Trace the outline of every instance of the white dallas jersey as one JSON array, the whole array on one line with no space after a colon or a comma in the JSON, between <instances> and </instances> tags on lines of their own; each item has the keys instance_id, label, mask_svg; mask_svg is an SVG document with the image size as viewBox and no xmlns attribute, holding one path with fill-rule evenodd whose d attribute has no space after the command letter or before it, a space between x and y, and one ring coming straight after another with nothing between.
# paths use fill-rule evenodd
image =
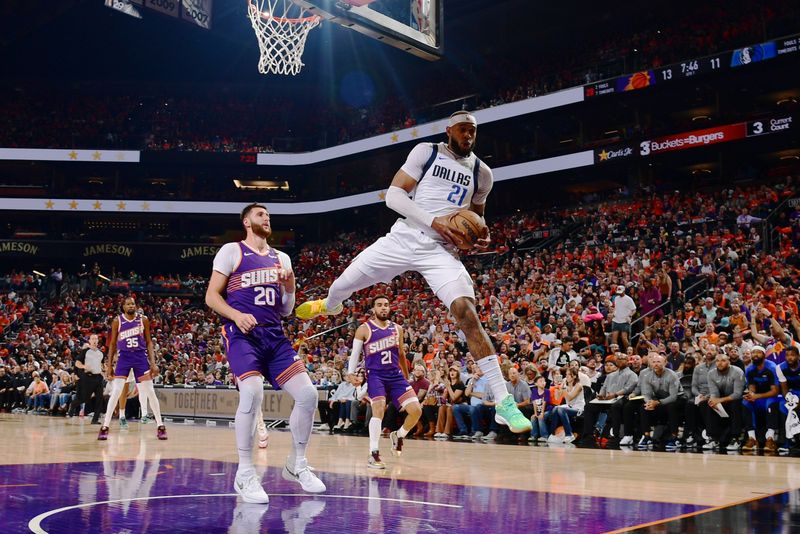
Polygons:
<instances>
[{"instance_id":1,"label":"white dallas jersey","mask_svg":"<svg viewBox=\"0 0 800 534\"><path fill-rule=\"evenodd\" d=\"M421 143L413 148L401 170L416 180L417 184L412 193L412 199L420 208L437 217L450 214L462 208L468 208L471 203L481 205L485 203L493 184L493 177L490 168L472 153L467 157L459 157L452 152L445 143ZM442 239L438 232L429 227L423 227L405 219L399 219L398 223L420 230L430 237L438 240Z\"/></svg>"}]
</instances>

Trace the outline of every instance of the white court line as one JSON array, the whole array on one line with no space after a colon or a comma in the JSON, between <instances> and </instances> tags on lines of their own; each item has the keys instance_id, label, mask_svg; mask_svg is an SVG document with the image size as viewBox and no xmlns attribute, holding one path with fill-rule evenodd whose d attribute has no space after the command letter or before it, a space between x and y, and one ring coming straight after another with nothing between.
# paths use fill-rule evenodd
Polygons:
<instances>
[{"instance_id":1,"label":"white court line","mask_svg":"<svg viewBox=\"0 0 800 534\"><path fill-rule=\"evenodd\" d=\"M36 534L49 534L41 526L42 522L49 517L65 511L82 508L86 508L98 505L111 504L127 502L182 498L209 497L237 497L237 493L227 494L199 494L156 496L113 500L84 503L55 509L38 515L30 520L28 524L30 531ZM461 505L455 505L405 499L363 496L312 494L303 493L293 494L269 493L269 497L306 497L363 500L373 500L432 506L437 507L461 509Z\"/></svg>"}]
</instances>

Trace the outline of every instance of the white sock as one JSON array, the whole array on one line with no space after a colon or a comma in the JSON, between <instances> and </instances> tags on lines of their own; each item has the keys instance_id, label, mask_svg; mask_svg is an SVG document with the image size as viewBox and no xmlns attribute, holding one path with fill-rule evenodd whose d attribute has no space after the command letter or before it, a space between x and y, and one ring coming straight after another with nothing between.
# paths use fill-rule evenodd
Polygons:
<instances>
[{"instance_id":1,"label":"white sock","mask_svg":"<svg viewBox=\"0 0 800 534\"><path fill-rule=\"evenodd\" d=\"M148 415L148 411L149 397L146 395L141 395L141 387L140 389L140 393L139 397L142 417L146 417Z\"/></svg>"},{"instance_id":2,"label":"white sock","mask_svg":"<svg viewBox=\"0 0 800 534\"><path fill-rule=\"evenodd\" d=\"M373 417L369 420L368 428L369 426L369 436L370 452L379 450L379 443L381 432L382 419Z\"/></svg>"},{"instance_id":3,"label":"white sock","mask_svg":"<svg viewBox=\"0 0 800 534\"><path fill-rule=\"evenodd\" d=\"M748 430L748 437L754 439L756 439L756 435L755 430Z\"/></svg>"},{"instance_id":4,"label":"white sock","mask_svg":"<svg viewBox=\"0 0 800 534\"><path fill-rule=\"evenodd\" d=\"M112 389L110 398L107 407L104 419L103 426L109 427L112 419L114 408L117 404L121 395L125 380L121 378L115 378L112 384ZM124 412L121 412L120 416L124 419Z\"/></svg>"},{"instance_id":5,"label":"white sock","mask_svg":"<svg viewBox=\"0 0 800 534\"><path fill-rule=\"evenodd\" d=\"M255 424L256 408L263 401L263 378L259 375L252 375L239 382L239 402L235 417L235 431L237 448L239 459L239 464L236 475L246 476L255 473L255 469L252 456L253 440L255 432Z\"/></svg>"},{"instance_id":6,"label":"white sock","mask_svg":"<svg viewBox=\"0 0 800 534\"><path fill-rule=\"evenodd\" d=\"M402 426L398 429L397 434L397 435L399 438L403 438L408 434L408 430L406 430L404 426Z\"/></svg>"},{"instance_id":7,"label":"white sock","mask_svg":"<svg viewBox=\"0 0 800 534\"><path fill-rule=\"evenodd\" d=\"M292 435L292 448L286 463L295 473L307 467L306 451L313 427L314 414L317 406L318 394L307 373L301 373L293 377L280 387L293 398L295 403L289 421L289 425Z\"/></svg>"},{"instance_id":8,"label":"white sock","mask_svg":"<svg viewBox=\"0 0 800 534\"><path fill-rule=\"evenodd\" d=\"M326 309L331 310L341 304L355 292L359 290L373 285L375 282L372 278L363 273L360 269L351 263L345 270L330 286L326 300Z\"/></svg>"},{"instance_id":9,"label":"white sock","mask_svg":"<svg viewBox=\"0 0 800 534\"><path fill-rule=\"evenodd\" d=\"M775 431L773 429L769 429L766 431L765 438L766 439L774 439L775 435Z\"/></svg>"},{"instance_id":10,"label":"white sock","mask_svg":"<svg viewBox=\"0 0 800 534\"><path fill-rule=\"evenodd\" d=\"M147 380L139 383L140 398L144 392L143 398L149 399L157 426L162 426L163 424L160 409L160 405L155 393L152 380Z\"/></svg>"},{"instance_id":11,"label":"white sock","mask_svg":"<svg viewBox=\"0 0 800 534\"><path fill-rule=\"evenodd\" d=\"M489 355L476 361L487 380L487 383L492 390L497 405L504 400L509 394L506 387L506 382L503 377L496 355Z\"/></svg>"}]
</instances>

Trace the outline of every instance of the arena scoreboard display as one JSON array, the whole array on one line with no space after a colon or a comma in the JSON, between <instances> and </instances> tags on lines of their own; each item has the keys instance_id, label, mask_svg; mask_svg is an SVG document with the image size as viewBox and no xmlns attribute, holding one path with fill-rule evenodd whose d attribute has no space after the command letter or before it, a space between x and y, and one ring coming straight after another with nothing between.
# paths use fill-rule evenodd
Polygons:
<instances>
[{"instance_id":1,"label":"arena scoreboard display","mask_svg":"<svg viewBox=\"0 0 800 534\"><path fill-rule=\"evenodd\" d=\"M663 67L645 70L590 84L584 86L584 94L586 98L641 89L655 85L715 72L732 69L798 52L800 44L800 34L794 36L749 46L699 58L683 61Z\"/></svg>"}]
</instances>

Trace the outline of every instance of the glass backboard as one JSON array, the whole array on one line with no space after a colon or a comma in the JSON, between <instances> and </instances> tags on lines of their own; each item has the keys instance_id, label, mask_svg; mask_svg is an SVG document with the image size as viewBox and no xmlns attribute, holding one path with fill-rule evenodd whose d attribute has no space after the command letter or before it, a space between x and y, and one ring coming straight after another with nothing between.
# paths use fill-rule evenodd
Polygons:
<instances>
[{"instance_id":1,"label":"glass backboard","mask_svg":"<svg viewBox=\"0 0 800 534\"><path fill-rule=\"evenodd\" d=\"M430 60L439 59L443 53L442 22L443 12L441 0L291 0L296 4L319 16L420 57Z\"/></svg>"}]
</instances>

